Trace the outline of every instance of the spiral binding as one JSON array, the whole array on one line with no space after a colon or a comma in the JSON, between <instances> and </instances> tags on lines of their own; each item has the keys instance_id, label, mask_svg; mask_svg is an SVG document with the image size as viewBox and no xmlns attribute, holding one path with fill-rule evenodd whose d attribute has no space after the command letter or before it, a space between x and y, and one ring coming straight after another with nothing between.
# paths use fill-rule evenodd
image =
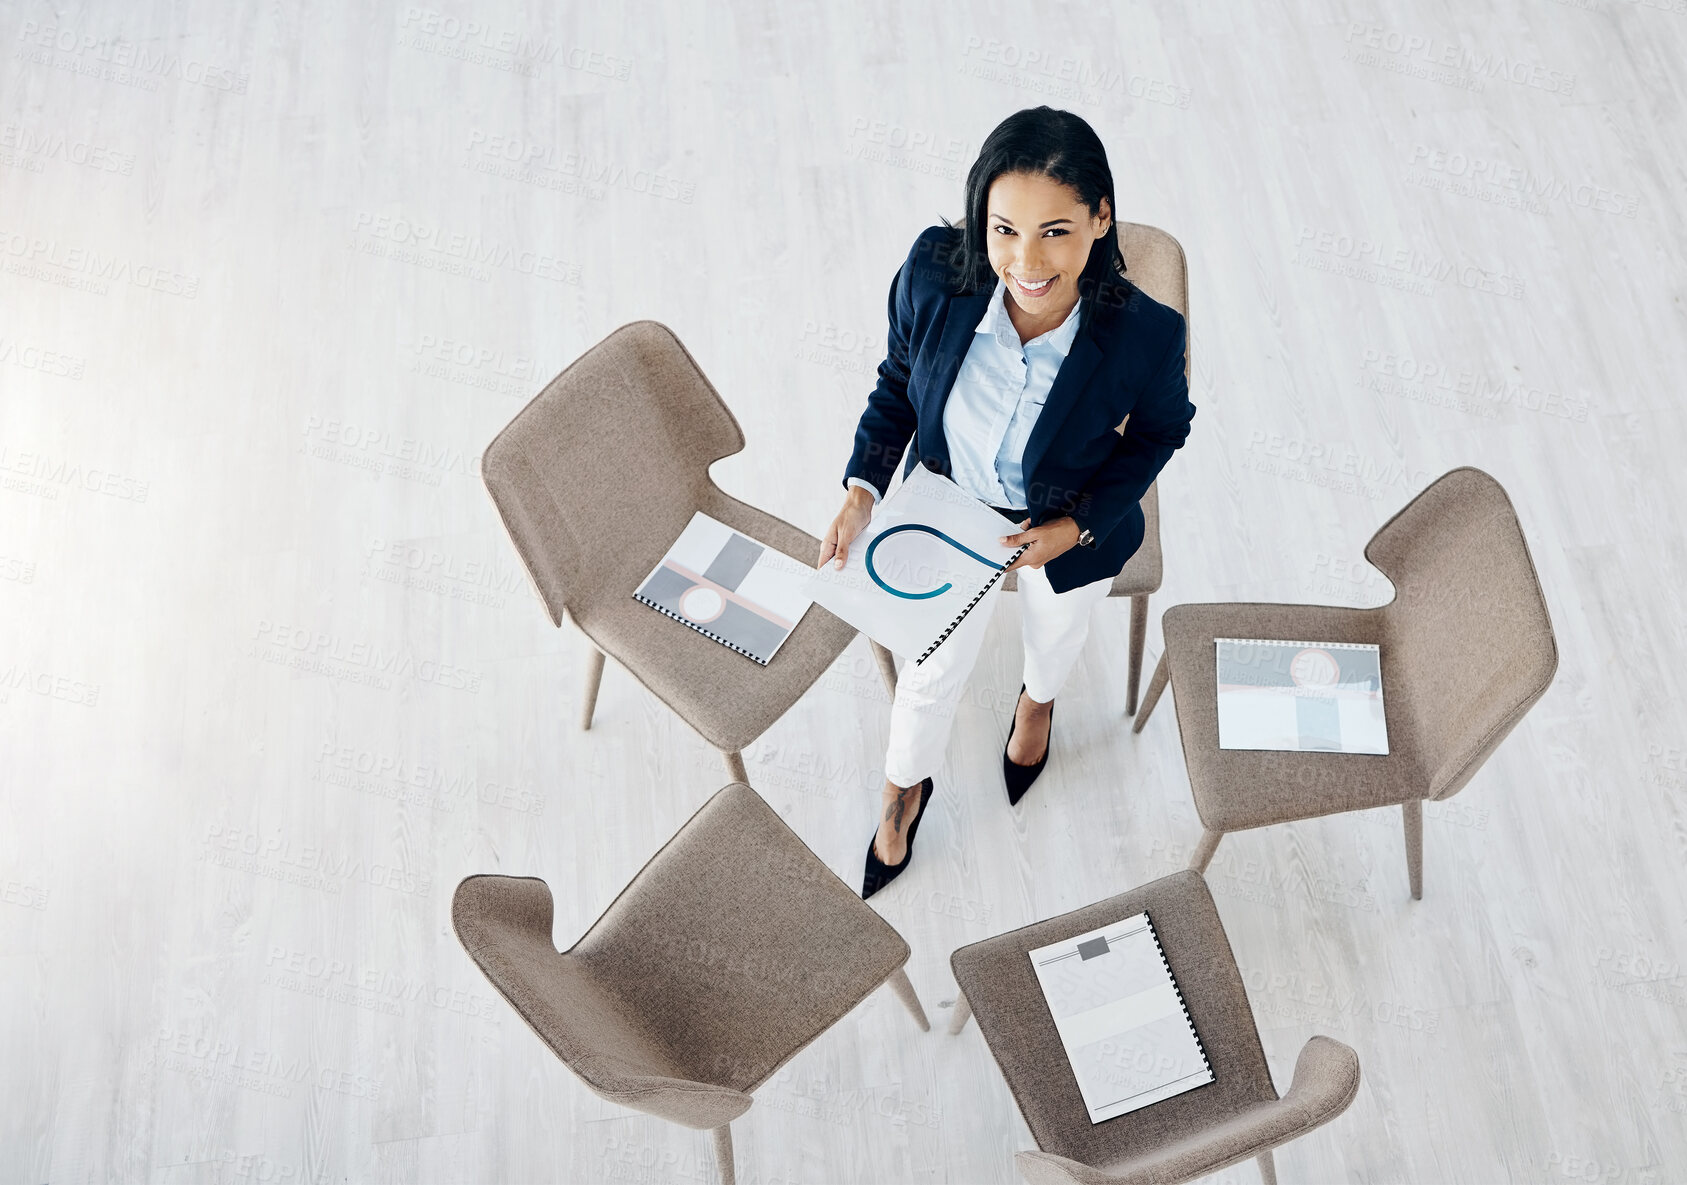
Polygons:
<instances>
[{"instance_id":1,"label":"spiral binding","mask_svg":"<svg viewBox=\"0 0 1687 1185\"><path fill-rule=\"evenodd\" d=\"M635 592L634 598L644 604L685 625L699 633L764 666L768 665L767 661L729 640L711 631L683 616Z\"/></svg>"},{"instance_id":2,"label":"spiral binding","mask_svg":"<svg viewBox=\"0 0 1687 1185\"><path fill-rule=\"evenodd\" d=\"M1191 1033L1194 1037L1203 1062L1209 1074L1213 1074L1212 1066L1199 1033L1190 1014L1182 992L1170 967L1151 917L1144 911L1144 918L1160 959L1179 1002L1180 1008Z\"/></svg>"},{"instance_id":3,"label":"spiral binding","mask_svg":"<svg viewBox=\"0 0 1687 1185\"><path fill-rule=\"evenodd\" d=\"M1017 560L1029 547L1029 543L1020 547L992 576L975 596L960 612L931 645L915 661L915 665L920 665L946 640L979 602L1012 563Z\"/></svg>"}]
</instances>

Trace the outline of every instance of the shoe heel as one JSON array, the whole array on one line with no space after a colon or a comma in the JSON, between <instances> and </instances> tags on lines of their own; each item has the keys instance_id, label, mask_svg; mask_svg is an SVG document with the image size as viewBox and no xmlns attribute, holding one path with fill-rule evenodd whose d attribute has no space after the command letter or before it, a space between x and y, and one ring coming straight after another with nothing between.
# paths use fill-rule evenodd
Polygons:
<instances>
[{"instance_id":1,"label":"shoe heel","mask_svg":"<svg viewBox=\"0 0 1687 1185\"><path fill-rule=\"evenodd\" d=\"M1003 750L1002 763L1004 780L1010 805L1016 805L1036 780L1046 765L1052 744L1052 704L1050 708L1049 734L1042 757L1035 765L1023 766L1009 760L1007 749L1011 742L1017 722L1018 697L1016 696L1013 719L1010 723L1010 731ZM1024 695L1026 686L1022 684L1019 695Z\"/></svg>"},{"instance_id":2,"label":"shoe heel","mask_svg":"<svg viewBox=\"0 0 1687 1185\"><path fill-rule=\"evenodd\" d=\"M870 837L864 866L862 898L867 899L886 886L906 869L910 861L918 828L934 790L933 779L927 778L921 782L921 799L919 809L908 827L907 846L904 857L898 864L888 865L878 858L875 850L876 832Z\"/></svg>"}]
</instances>

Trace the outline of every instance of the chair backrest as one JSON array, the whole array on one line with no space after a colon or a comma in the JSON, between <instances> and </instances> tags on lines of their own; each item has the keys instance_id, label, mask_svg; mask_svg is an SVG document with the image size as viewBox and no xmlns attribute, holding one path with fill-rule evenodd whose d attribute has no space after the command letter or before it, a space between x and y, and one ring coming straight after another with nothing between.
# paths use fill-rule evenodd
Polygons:
<instances>
[{"instance_id":1,"label":"chair backrest","mask_svg":"<svg viewBox=\"0 0 1687 1185\"><path fill-rule=\"evenodd\" d=\"M569 606L597 585L621 587L644 576L666 545L679 535L712 484L707 471L712 462L743 449L744 438L738 423L684 346L667 327L648 319L623 326L591 348L554 379L495 437L482 458L483 480L553 620L558 625Z\"/></svg>"},{"instance_id":2,"label":"chair backrest","mask_svg":"<svg viewBox=\"0 0 1687 1185\"><path fill-rule=\"evenodd\" d=\"M1398 704L1392 714L1407 722L1429 778L1429 799L1444 799L1462 788L1523 715L1547 691L1557 667L1557 649L1547 605L1516 513L1503 488L1487 473L1464 466L1441 476L1378 530L1365 549L1366 558L1394 583L1396 597L1381 610L1394 685L1385 682L1384 695Z\"/></svg>"},{"instance_id":3,"label":"chair backrest","mask_svg":"<svg viewBox=\"0 0 1687 1185\"><path fill-rule=\"evenodd\" d=\"M452 920L461 944L491 982L564 1062L574 1068L601 1062L621 1062L623 1071L661 1075L669 1070L654 1047L640 1040L637 1031L596 993L578 965L556 950L552 940L553 898L543 879L479 874L459 883L452 902Z\"/></svg>"},{"instance_id":4,"label":"chair backrest","mask_svg":"<svg viewBox=\"0 0 1687 1185\"><path fill-rule=\"evenodd\" d=\"M1361 1079L1358 1057L1352 1048L1329 1037L1316 1035L1308 1038L1297 1058L1292 1085L1287 1095L1258 1102L1207 1123L1189 1124L1181 1135L1133 1154L1127 1154L1099 1167L1042 1150L1017 1152L1014 1157L1024 1179L1032 1185L1141 1185L1169 1181L1188 1181L1244 1159L1256 1157L1331 1121L1345 1111L1356 1097Z\"/></svg>"},{"instance_id":5,"label":"chair backrest","mask_svg":"<svg viewBox=\"0 0 1687 1185\"><path fill-rule=\"evenodd\" d=\"M460 941L488 979L548 1047L597 1094L611 1101L694 1127L714 1127L743 1113L752 1100L739 1092L689 1080L613 994L591 975L579 960L558 952L552 942L553 900L548 886L540 879L485 875L468 877L457 886L452 905L452 921Z\"/></svg>"},{"instance_id":6,"label":"chair backrest","mask_svg":"<svg viewBox=\"0 0 1687 1185\"><path fill-rule=\"evenodd\" d=\"M1117 226L1120 254L1125 261L1127 277L1153 299L1175 309L1183 315L1188 329L1188 276L1186 255L1180 243L1166 231L1149 225L1119 222ZM1158 535L1158 498L1156 481L1149 488L1142 502L1144 512L1148 519L1146 531ZM1185 381L1192 375L1192 342L1185 339ZM1159 586L1160 578L1157 573L1151 577L1155 588ZM1129 418L1117 426L1122 435Z\"/></svg>"},{"instance_id":7,"label":"chair backrest","mask_svg":"<svg viewBox=\"0 0 1687 1185\"><path fill-rule=\"evenodd\" d=\"M1125 262L1127 277L1153 299L1175 309L1185 317L1186 325L1189 317L1187 260L1181 244L1166 231L1148 225L1122 222L1117 224L1120 253ZM1191 375L1192 343L1186 343L1185 364L1186 379Z\"/></svg>"}]
</instances>

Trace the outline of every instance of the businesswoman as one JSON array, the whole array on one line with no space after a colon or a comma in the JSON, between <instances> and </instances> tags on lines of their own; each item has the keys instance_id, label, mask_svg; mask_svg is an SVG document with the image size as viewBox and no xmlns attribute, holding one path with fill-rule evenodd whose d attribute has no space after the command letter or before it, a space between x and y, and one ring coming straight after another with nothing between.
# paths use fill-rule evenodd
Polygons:
<instances>
[{"instance_id":1,"label":"businesswoman","mask_svg":"<svg viewBox=\"0 0 1687 1185\"><path fill-rule=\"evenodd\" d=\"M1182 314L1151 299L1125 277L1119 265L1112 176L1100 138L1080 116L1042 106L1007 117L986 139L966 181L964 226L934 226L920 233L889 289L887 352L856 432L844 478L846 501L825 534L818 563L841 565L906 453L905 476L917 461L945 476L1004 515L1003 544L1030 547L1015 563L1022 598L1024 679L1002 761L1009 802L1016 803L1046 764L1054 701L1084 645L1091 610L1141 543L1146 528L1139 501L1188 433L1193 416L1185 376L1186 325ZM954 713L1000 592L1000 581L923 665L904 664L893 703L880 824L867 849L862 894L870 896L905 870L946 746Z\"/></svg>"}]
</instances>

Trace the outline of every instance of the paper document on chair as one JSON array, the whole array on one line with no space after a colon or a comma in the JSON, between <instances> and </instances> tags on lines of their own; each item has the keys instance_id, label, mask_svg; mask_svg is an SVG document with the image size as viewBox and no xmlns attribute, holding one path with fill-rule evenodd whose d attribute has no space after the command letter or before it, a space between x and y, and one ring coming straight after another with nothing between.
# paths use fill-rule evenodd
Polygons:
<instances>
[{"instance_id":1,"label":"paper document on chair","mask_svg":"<svg viewBox=\"0 0 1687 1185\"><path fill-rule=\"evenodd\" d=\"M752 539L699 511L636 591L633 598L765 666L813 603L805 586L814 569Z\"/></svg>"},{"instance_id":2,"label":"paper document on chair","mask_svg":"<svg viewBox=\"0 0 1687 1185\"><path fill-rule=\"evenodd\" d=\"M1213 1082L1214 1075L1147 913L1140 913L1113 924L1028 952L1093 1124L1099 1123Z\"/></svg>"},{"instance_id":3,"label":"paper document on chair","mask_svg":"<svg viewBox=\"0 0 1687 1185\"><path fill-rule=\"evenodd\" d=\"M1219 748L1243 750L1315 751L1386 755L1388 748L1378 645L1370 644L1219 638L1216 642Z\"/></svg>"},{"instance_id":4,"label":"paper document on chair","mask_svg":"<svg viewBox=\"0 0 1687 1185\"><path fill-rule=\"evenodd\" d=\"M830 561L811 574L808 590L817 602L894 653L920 664L954 631L1024 548L1000 545L999 537L1017 532L1016 526L953 482L919 465L895 489L878 504L867 527L849 544L845 568L835 569Z\"/></svg>"}]
</instances>

